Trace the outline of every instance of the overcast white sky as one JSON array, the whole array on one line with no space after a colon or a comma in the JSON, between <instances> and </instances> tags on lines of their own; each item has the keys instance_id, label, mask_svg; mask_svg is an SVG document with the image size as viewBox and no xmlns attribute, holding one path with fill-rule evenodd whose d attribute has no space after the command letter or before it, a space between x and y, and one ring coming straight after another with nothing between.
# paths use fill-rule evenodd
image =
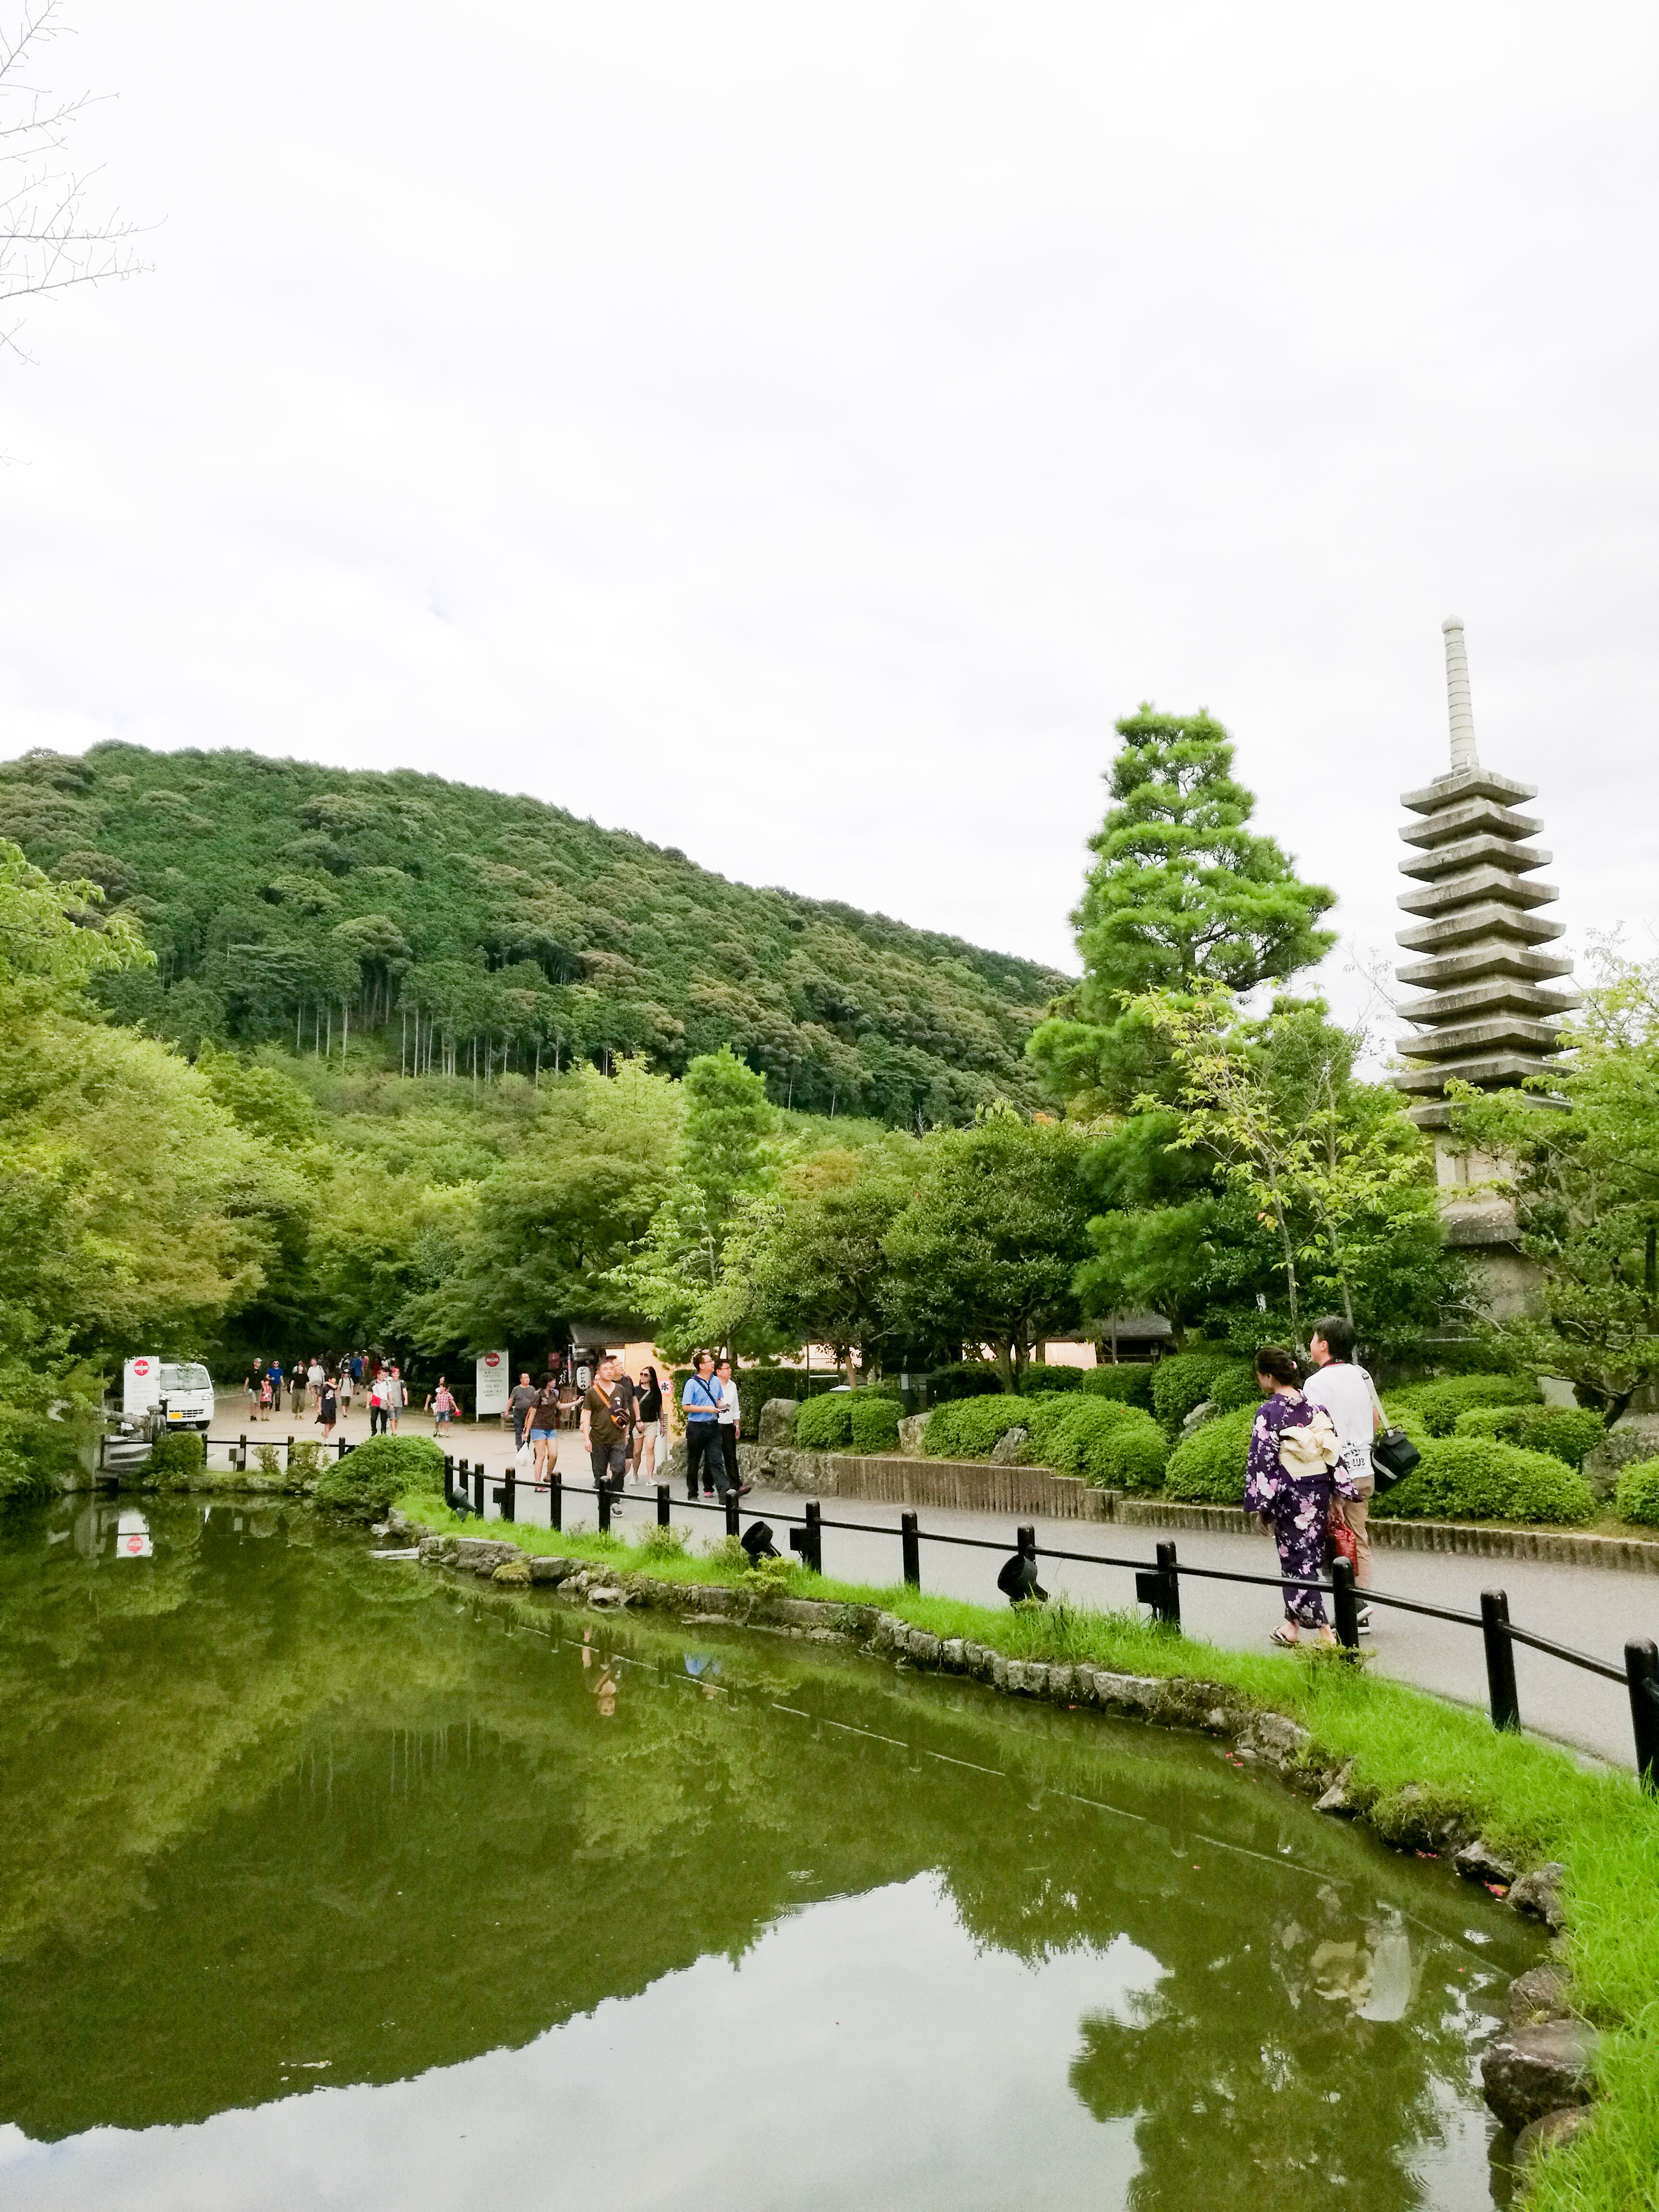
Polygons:
<instances>
[{"instance_id":1,"label":"overcast white sky","mask_svg":"<svg viewBox=\"0 0 1659 2212\"><path fill-rule=\"evenodd\" d=\"M295 0L276 14L189 0L75 0L46 81L119 94L86 118L76 151L129 213L157 219L152 276L31 316L32 368L0 364L0 753L119 738L426 769L538 795L642 833L733 876L832 896L1061 964L1118 714L1204 703L1233 731L1261 821L1340 894L1343 931L1392 953L1399 793L1447 764L1440 617L1465 617L1482 758L1537 785L1571 938L1626 920L1650 946L1659 632L1655 622L1656 21L1650 6L1121 4L769 4Z\"/></svg>"}]
</instances>

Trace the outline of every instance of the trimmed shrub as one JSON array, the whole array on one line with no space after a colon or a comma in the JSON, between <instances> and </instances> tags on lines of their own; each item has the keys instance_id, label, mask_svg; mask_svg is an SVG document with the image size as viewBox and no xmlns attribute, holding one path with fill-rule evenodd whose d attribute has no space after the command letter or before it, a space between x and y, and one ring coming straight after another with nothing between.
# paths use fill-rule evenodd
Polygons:
<instances>
[{"instance_id":1,"label":"trimmed shrub","mask_svg":"<svg viewBox=\"0 0 1659 2212\"><path fill-rule=\"evenodd\" d=\"M1053 1397L1033 1406L1028 1422L1030 1435L1019 1455L1023 1463L1050 1467L1058 1473L1081 1477L1097 1486L1155 1490L1160 1482L1170 1448L1161 1426L1143 1409L1081 1394Z\"/></svg>"},{"instance_id":2,"label":"trimmed shrub","mask_svg":"<svg viewBox=\"0 0 1659 2212\"><path fill-rule=\"evenodd\" d=\"M1453 1435L1459 1415L1474 1407L1539 1403L1539 1393L1534 1378L1510 1375L1472 1374L1409 1386L1390 1394L1389 1404L1416 1413L1431 1437L1444 1438Z\"/></svg>"},{"instance_id":3,"label":"trimmed shrub","mask_svg":"<svg viewBox=\"0 0 1659 2212\"><path fill-rule=\"evenodd\" d=\"M1485 1437L1551 1455L1575 1469L1581 1468L1586 1455L1601 1441L1606 1432L1601 1416L1591 1411L1527 1405L1475 1407L1457 1416L1453 1435Z\"/></svg>"},{"instance_id":4,"label":"trimmed shrub","mask_svg":"<svg viewBox=\"0 0 1659 2212\"><path fill-rule=\"evenodd\" d=\"M1048 1401L1026 1399L998 1394L995 1397L976 1395L941 1405L932 1413L922 1437L924 1455L944 1457L976 1457L988 1455L1004 1435L1015 1427L1029 1427Z\"/></svg>"},{"instance_id":5,"label":"trimmed shrub","mask_svg":"<svg viewBox=\"0 0 1659 2212\"><path fill-rule=\"evenodd\" d=\"M1207 1394L1214 1413L1218 1415L1248 1407L1255 1409L1262 1401L1251 1362L1245 1360L1227 1370L1214 1379Z\"/></svg>"},{"instance_id":6,"label":"trimmed shrub","mask_svg":"<svg viewBox=\"0 0 1659 2212\"><path fill-rule=\"evenodd\" d=\"M1582 1476L1553 1455L1481 1437L1455 1436L1429 1440L1418 1468L1374 1501L1372 1510L1379 1516L1415 1519L1500 1520L1517 1522L1580 1523L1593 1518L1596 1500Z\"/></svg>"},{"instance_id":7,"label":"trimmed shrub","mask_svg":"<svg viewBox=\"0 0 1659 2212\"><path fill-rule=\"evenodd\" d=\"M733 1370L738 1393L740 1418L744 1436L751 1437L757 1432L761 1408L769 1399L785 1398L800 1401L833 1389L843 1378L838 1370L814 1369L810 1376L802 1369L763 1366ZM675 1370L673 1395L676 1404L680 1401L690 1370Z\"/></svg>"},{"instance_id":8,"label":"trimmed shrub","mask_svg":"<svg viewBox=\"0 0 1659 2212\"><path fill-rule=\"evenodd\" d=\"M848 1390L812 1395L803 1403L796 1420L793 1441L797 1448L820 1450L846 1450L853 1442L853 1400L860 1394Z\"/></svg>"},{"instance_id":9,"label":"trimmed shrub","mask_svg":"<svg viewBox=\"0 0 1659 2212\"><path fill-rule=\"evenodd\" d=\"M860 1454L885 1454L897 1449L899 1424L904 1408L897 1399L870 1388L862 1388L849 1394L852 1449ZM803 1415L811 1408L803 1407Z\"/></svg>"},{"instance_id":10,"label":"trimmed shrub","mask_svg":"<svg viewBox=\"0 0 1659 2212\"><path fill-rule=\"evenodd\" d=\"M1152 1386L1152 1408L1170 1435L1177 1434L1188 1413L1210 1395L1212 1384L1239 1364L1226 1353L1194 1352L1164 1358L1156 1367Z\"/></svg>"},{"instance_id":11,"label":"trimmed shrub","mask_svg":"<svg viewBox=\"0 0 1659 2212\"><path fill-rule=\"evenodd\" d=\"M313 1494L316 1503L356 1512L383 1512L407 1492L441 1496L444 1455L434 1441L418 1437L380 1435L362 1443L319 1477Z\"/></svg>"},{"instance_id":12,"label":"trimmed shrub","mask_svg":"<svg viewBox=\"0 0 1659 2212\"><path fill-rule=\"evenodd\" d=\"M953 1402L969 1397L1003 1394L999 1369L982 1361L962 1362L934 1370L927 1376L927 1394L930 1404L936 1405Z\"/></svg>"},{"instance_id":13,"label":"trimmed shrub","mask_svg":"<svg viewBox=\"0 0 1659 2212\"><path fill-rule=\"evenodd\" d=\"M1152 1391L1156 1370L1150 1362L1135 1364L1121 1363L1103 1364L1084 1372L1080 1388L1085 1394L1136 1406L1150 1412L1152 1408Z\"/></svg>"},{"instance_id":14,"label":"trimmed shrub","mask_svg":"<svg viewBox=\"0 0 1659 2212\"><path fill-rule=\"evenodd\" d=\"M194 1431L173 1430L164 1432L151 1445L146 1468L151 1476L168 1481L185 1482L204 1472L206 1455L204 1438Z\"/></svg>"},{"instance_id":15,"label":"trimmed shrub","mask_svg":"<svg viewBox=\"0 0 1659 2212\"><path fill-rule=\"evenodd\" d=\"M1615 1496L1616 1510L1622 1519L1644 1526L1659 1526L1659 1458L1628 1465L1619 1475Z\"/></svg>"},{"instance_id":16,"label":"trimmed shrub","mask_svg":"<svg viewBox=\"0 0 1659 2212\"><path fill-rule=\"evenodd\" d=\"M1029 1364L1018 1382L1019 1395L1035 1396L1054 1393L1075 1391L1082 1389L1086 1370L1078 1367L1050 1364L1034 1361Z\"/></svg>"},{"instance_id":17,"label":"trimmed shrub","mask_svg":"<svg viewBox=\"0 0 1659 2212\"><path fill-rule=\"evenodd\" d=\"M1238 1505L1243 1500L1245 1462L1256 1409L1248 1407L1214 1417L1176 1446L1167 1463L1164 1486L1165 1496L1172 1499Z\"/></svg>"}]
</instances>

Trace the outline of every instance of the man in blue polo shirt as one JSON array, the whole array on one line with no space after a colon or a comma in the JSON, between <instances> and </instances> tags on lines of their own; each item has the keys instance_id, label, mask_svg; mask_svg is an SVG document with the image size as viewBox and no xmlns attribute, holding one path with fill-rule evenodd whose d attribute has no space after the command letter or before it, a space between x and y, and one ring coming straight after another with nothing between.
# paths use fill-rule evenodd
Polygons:
<instances>
[{"instance_id":1,"label":"man in blue polo shirt","mask_svg":"<svg viewBox=\"0 0 1659 2212\"><path fill-rule=\"evenodd\" d=\"M725 1462L719 1436L719 1419L723 1402L720 1387L714 1379L714 1358L704 1350L695 1354L693 1373L684 1386L681 1402L686 1425L688 1498L697 1498L700 1480L704 1495L713 1495L717 1481L723 1498L726 1488Z\"/></svg>"}]
</instances>

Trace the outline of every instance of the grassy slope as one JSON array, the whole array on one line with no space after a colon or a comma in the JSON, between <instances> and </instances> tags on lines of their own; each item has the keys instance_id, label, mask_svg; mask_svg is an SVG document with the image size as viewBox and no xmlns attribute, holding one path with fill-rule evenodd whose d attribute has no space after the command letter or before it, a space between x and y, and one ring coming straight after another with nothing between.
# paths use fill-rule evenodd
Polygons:
<instances>
[{"instance_id":1,"label":"grassy slope","mask_svg":"<svg viewBox=\"0 0 1659 2212\"><path fill-rule=\"evenodd\" d=\"M1569 1943L1577 2002L1603 2029L1602 2100L1588 2135L1538 2165L1528 2199L1528 2212L1619 2212L1659 2204L1659 1803L1639 1792L1633 1778L1586 1767L1569 1753L1527 1737L1495 1733L1479 1716L1328 1657L1231 1652L1154 1628L1139 1617L1054 1607L993 1610L898 1586L875 1589L794 1571L791 1595L877 1605L939 1637L965 1636L1016 1657L1089 1663L1117 1672L1196 1677L1230 1686L1261 1706L1294 1717L1312 1732L1322 1765L1352 1759L1351 1786L1382 1834L1403 1840L1421 1821L1458 1813L1496 1846L1531 1864L1559 1858L1568 1868ZM577 1528L560 1534L490 1522L488 1532L531 1553L586 1558L670 1581L730 1585L732 1565L716 1557L664 1554ZM435 1531L479 1533L433 1498L408 1497L403 1511ZM1413 1784L1424 1796L1407 1805L1401 1794Z\"/></svg>"}]
</instances>

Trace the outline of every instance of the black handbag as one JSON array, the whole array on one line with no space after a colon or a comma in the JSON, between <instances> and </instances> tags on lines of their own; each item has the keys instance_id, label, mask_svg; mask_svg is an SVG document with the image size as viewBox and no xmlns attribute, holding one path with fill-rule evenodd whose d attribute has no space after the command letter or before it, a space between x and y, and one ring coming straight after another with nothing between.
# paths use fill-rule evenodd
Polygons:
<instances>
[{"instance_id":1,"label":"black handbag","mask_svg":"<svg viewBox=\"0 0 1659 2212\"><path fill-rule=\"evenodd\" d=\"M1373 1444L1371 1460L1376 1492L1379 1494L1411 1473L1420 1462L1421 1453L1405 1430L1392 1427L1377 1435Z\"/></svg>"}]
</instances>

